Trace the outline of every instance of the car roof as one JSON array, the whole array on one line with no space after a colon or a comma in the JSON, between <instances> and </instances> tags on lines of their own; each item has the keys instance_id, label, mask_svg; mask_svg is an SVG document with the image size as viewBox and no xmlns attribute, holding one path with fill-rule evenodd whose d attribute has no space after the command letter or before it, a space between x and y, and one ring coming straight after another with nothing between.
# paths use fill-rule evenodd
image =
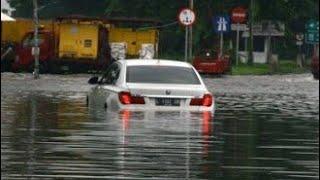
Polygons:
<instances>
[{"instance_id":1,"label":"car roof","mask_svg":"<svg viewBox=\"0 0 320 180\"><path fill-rule=\"evenodd\" d=\"M150 66L154 65L167 66L186 67L191 68L192 66L192 65L188 63L175 60L156 59L127 59L125 60L121 60L117 61L127 66L139 66L137 65L144 66Z\"/></svg>"}]
</instances>

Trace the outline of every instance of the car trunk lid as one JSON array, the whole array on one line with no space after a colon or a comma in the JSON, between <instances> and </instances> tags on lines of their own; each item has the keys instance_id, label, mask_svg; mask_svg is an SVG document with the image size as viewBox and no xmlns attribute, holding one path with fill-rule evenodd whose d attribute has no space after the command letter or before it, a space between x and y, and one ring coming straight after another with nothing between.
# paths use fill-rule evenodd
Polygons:
<instances>
[{"instance_id":1,"label":"car trunk lid","mask_svg":"<svg viewBox=\"0 0 320 180\"><path fill-rule=\"evenodd\" d=\"M204 90L205 88L201 85L182 85L162 84L152 84L132 83L127 83L127 86L131 94L138 96L148 97L155 98L187 98L198 97L202 97L205 92Z\"/></svg>"}]
</instances>

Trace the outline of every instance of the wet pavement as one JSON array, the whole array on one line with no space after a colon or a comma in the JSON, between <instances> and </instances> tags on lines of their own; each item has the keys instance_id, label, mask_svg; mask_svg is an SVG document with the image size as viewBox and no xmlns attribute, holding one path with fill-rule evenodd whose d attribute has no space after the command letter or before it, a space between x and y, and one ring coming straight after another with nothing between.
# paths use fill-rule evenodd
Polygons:
<instances>
[{"instance_id":1,"label":"wet pavement","mask_svg":"<svg viewBox=\"0 0 320 180\"><path fill-rule=\"evenodd\" d=\"M33 80L29 74L16 74L6 73L1 75L1 179L192 179L237 179L241 180L272 179L319 179L319 81L313 80L310 74L278 76L228 76L221 78L205 78L205 82L210 90L215 94L217 106L215 114L186 112L154 112L148 111L134 112L130 111L112 112L85 106L86 91L91 87L85 84L90 75L45 75L39 80Z\"/></svg>"}]
</instances>

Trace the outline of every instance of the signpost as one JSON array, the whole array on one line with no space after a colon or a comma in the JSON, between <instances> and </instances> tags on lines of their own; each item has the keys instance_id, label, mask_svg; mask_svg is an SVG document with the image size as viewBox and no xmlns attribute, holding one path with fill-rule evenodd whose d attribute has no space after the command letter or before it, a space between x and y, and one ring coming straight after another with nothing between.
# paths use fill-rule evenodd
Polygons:
<instances>
[{"instance_id":1,"label":"signpost","mask_svg":"<svg viewBox=\"0 0 320 180\"><path fill-rule=\"evenodd\" d=\"M296 45L300 46L303 45L304 35L305 34L300 33L298 34L296 34Z\"/></svg>"},{"instance_id":2,"label":"signpost","mask_svg":"<svg viewBox=\"0 0 320 180\"><path fill-rule=\"evenodd\" d=\"M231 28L230 21L230 17L227 15L223 16L217 16L213 18L214 29L216 33L220 34L220 49L219 58L221 58L223 54L223 34L229 32Z\"/></svg>"},{"instance_id":3,"label":"signpost","mask_svg":"<svg viewBox=\"0 0 320 180\"><path fill-rule=\"evenodd\" d=\"M39 78L39 57L40 51L38 41L38 28L39 24L38 13L38 9L37 0L33 0L34 10L34 20L35 24L34 39L34 47L32 49L32 55L34 55L35 61L34 74L34 78L37 79Z\"/></svg>"},{"instance_id":4,"label":"signpost","mask_svg":"<svg viewBox=\"0 0 320 180\"><path fill-rule=\"evenodd\" d=\"M319 44L319 21L313 20L309 20L306 24L306 28L305 41L307 44Z\"/></svg>"},{"instance_id":5,"label":"signpost","mask_svg":"<svg viewBox=\"0 0 320 180\"><path fill-rule=\"evenodd\" d=\"M239 28L239 31L246 31L244 32L249 31L249 28L247 24L233 24L235 23L231 24L231 30L233 31L237 31Z\"/></svg>"},{"instance_id":6,"label":"signpost","mask_svg":"<svg viewBox=\"0 0 320 180\"><path fill-rule=\"evenodd\" d=\"M234 23L236 23L236 29L237 33L236 42L236 65L238 65L239 61L239 43L240 29L243 25L244 24L240 24L245 22L247 17L246 9L245 9L241 7L237 7L233 9L232 12L231 18Z\"/></svg>"},{"instance_id":7,"label":"signpost","mask_svg":"<svg viewBox=\"0 0 320 180\"><path fill-rule=\"evenodd\" d=\"M305 40L306 44L311 44L316 48L319 43L319 21L314 20L310 20L306 23L305 28L306 32L305 35Z\"/></svg>"},{"instance_id":8,"label":"signpost","mask_svg":"<svg viewBox=\"0 0 320 180\"><path fill-rule=\"evenodd\" d=\"M192 10L188 8L185 8L181 10L178 16L179 23L184 26L185 26L185 61L189 60L188 59L188 36L189 38L188 31L188 27L193 25L193 24L195 21L195 14Z\"/></svg>"},{"instance_id":9,"label":"signpost","mask_svg":"<svg viewBox=\"0 0 320 180\"><path fill-rule=\"evenodd\" d=\"M304 38L304 34L303 33L300 33L296 34L296 44L298 47L297 63L300 67L303 67L304 61L304 56L302 54L302 47Z\"/></svg>"}]
</instances>

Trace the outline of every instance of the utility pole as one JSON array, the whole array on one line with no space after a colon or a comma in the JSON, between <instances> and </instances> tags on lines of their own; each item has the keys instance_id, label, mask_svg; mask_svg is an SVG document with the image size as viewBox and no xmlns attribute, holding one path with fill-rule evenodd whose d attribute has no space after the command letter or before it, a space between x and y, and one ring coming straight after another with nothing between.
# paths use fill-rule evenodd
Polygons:
<instances>
[{"instance_id":1,"label":"utility pole","mask_svg":"<svg viewBox=\"0 0 320 180\"><path fill-rule=\"evenodd\" d=\"M194 23L196 16L194 12L189 8L185 8L181 10L178 16L178 19L181 24L185 27L185 61L187 62L189 59L189 52L188 52L190 48L189 45L190 41L189 40L190 34L189 36L189 31L190 27L188 26L192 26L193 22Z\"/></svg>"},{"instance_id":2,"label":"utility pole","mask_svg":"<svg viewBox=\"0 0 320 180\"><path fill-rule=\"evenodd\" d=\"M188 62L188 42L189 44L188 39L189 35L188 34L189 27L185 27L185 62Z\"/></svg>"},{"instance_id":3,"label":"utility pole","mask_svg":"<svg viewBox=\"0 0 320 180\"><path fill-rule=\"evenodd\" d=\"M240 34L240 30L239 29L240 23L237 23L237 33L236 37L237 35L236 40L236 64L238 67L239 63L239 42L240 36L239 38Z\"/></svg>"},{"instance_id":4,"label":"utility pole","mask_svg":"<svg viewBox=\"0 0 320 180\"><path fill-rule=\"evenodd\" d=\"M250 4L249 21L249 46L248 63L249 65L253 65L254 58L253 53L253 0L250 0Z\"/></svg>"},{"instance_id":5,"label":"utility pole","mask_svg":"<svg viewBox=\"0 0 320 180\"><path fill-rule=\"evenodd\" d=\"M35 65L34 70L34 78L37 79L39 78L39 55L40 51L38 41L38 29L39 25L38 12L38 7L37 0L33 0L34 10L34 45L32 49L32 53L34 56Z\"/></svg>"},{"instance_id":6,"label":"utility pole","mask_svg":"<svg viewBox=\"0 0 320 180\"><path fill-rule=\"evenodd\" d=\"M189 28L189 60L192 61L193 47L193 29L192 24ZM192 11L194 8L194 2L193 0L189 0L189 7Z\"/></svg>"},{"instance_id":7,"label":"utility pole","mask_svg":"<svg viewBox=\"0 0 320 180\"><path fill-rule=\"evenodd\" d=\"M224 47L223 49L224 45L224 38L222 30L220 33L220 46L219 59L222 59L223 55L223 51Z\"/></svg>"}]
</instances>

